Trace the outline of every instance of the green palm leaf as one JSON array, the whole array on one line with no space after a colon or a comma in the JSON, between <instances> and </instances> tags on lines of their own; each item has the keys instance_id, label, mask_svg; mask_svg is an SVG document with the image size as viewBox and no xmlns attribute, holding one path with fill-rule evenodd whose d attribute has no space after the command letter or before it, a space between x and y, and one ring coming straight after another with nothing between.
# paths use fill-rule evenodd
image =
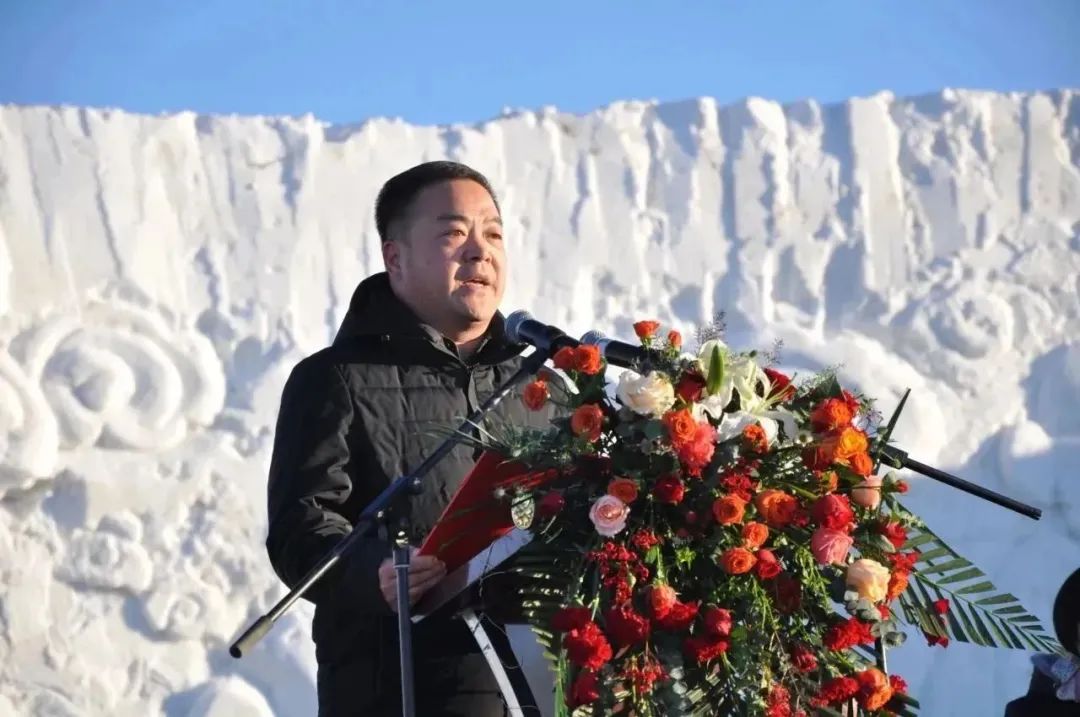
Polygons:
<instances>
[{"instance_id":1,"label":"green palm leaf","mask_svg":"<svg viewBox=\"0 0 1080 717\"><path fill-rule=\"evenodd\" d=\"M957 553L927 527L912 528L903 550L919 549L920 555L908 588L899 598L905 620L929 634L984 646L1031 650L1063 654L1063 650L1056 640L1046 633L1039 619L1031 615L1014 595L1000 592L981 570ZM949 610L943 615L938 614L932 603L944 598L949 600Z\"/></svg>"}]
</instances>

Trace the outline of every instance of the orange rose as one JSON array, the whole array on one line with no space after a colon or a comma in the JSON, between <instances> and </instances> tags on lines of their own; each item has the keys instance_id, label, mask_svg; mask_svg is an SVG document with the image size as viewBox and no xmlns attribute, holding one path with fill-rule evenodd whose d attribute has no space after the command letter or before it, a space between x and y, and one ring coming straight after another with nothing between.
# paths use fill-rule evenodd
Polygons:
<instances>
[{"instance_id":1,"label":"orange rose","mask_svg":"<svg viewBox=\"0 0 1080 717\"><path fill-rule=\"evenodd\" d=\"M824 445L829 446L836 460L843 463L848 463L852 457L859 453L867 451L868 447L867 435L861 430L850 426L824 440Z\"/></svg>"},{"instance_id":2,"label":"orange rose","mask_svg":"<svg viewBox=\"0 0 1080 717\"><path fill-rule=\"evenodd\" d=\"M854 416L848 404L840 399L830 398L823 401L814 408L810 415L812 427L816 432L825 432L834 431L849 426Z\"/></svg>"},{"instance_id":3,"label":"orange rose","mask_svg":"<svg viewBox=\"0 0 1080 717\"><path fill-rule=\"evenodd\" d=\"M645 340L650 338L655 334L661 324L656 321L647 321L643 320L633 324L633 327L636 334L640 339Z\"/></svg>"},{"instance_id":4,"label":"orange rose","mask_svg":"<svg viewBox=\"0 0 1080 717\"><path fill-rule=\"evenodd\" d=\"M852 470L859 475L866 477L870 475L873 471L873 460L866 451L854 454L849 461Z\"/></svg>"},{"instance_id":5,"label":"orange rose","mask_svg":"<svg viewBox=\"0 0 1080 717\"><path fill-rule=\"evenodd\" d=\"M528 384L525 388L523 394L523 401L528 408L534 411L540 410L547 401L549 394L546 382L542 380L537 380Z\"/></svg>"},{"instance_id":6,"label":"orange rose","mask_svg":"<svg viewBox=\"0 0 1080 717\"><path fill-rule=\"evenodd\" d=\"M567 347L563 347L558 350L552 358L553 364L557 369L564 371L569 371L575 369L575 353L574 349Z\"/></svg>"},{"instance_id":7,"label":"orange rose","mask_svg":"<svg viewBox=\"0 0 1080 717\"><path fill-rule=\"evenodd\" d=\"M729 525L743 522L745 510L747 504L745 500L735 495L725 495L714 502L712 508L713 515L718 523L722 525Z\"/></svg>"},{"instance_id":8,"label":"orange rose","mask_svg":"<svg viewBox=\"0 0 1080 717\"><path fill-rule=\"evenodd\" d=\"M835 491L838 486L838 474L834 471L827 471L822 473L819 480L820 480L822 491L827 494Z\"/></svg>"},{"instance_id":9,"label":"orange rose","mask_svg":"<svg viewBox=\"0 0 1080 717\"><path fill-rule=\"evenodd\" d=\"M859 685L858 698L859 703L866 709L870 711L878 710L884 707L893 696L893 689L887 676L876 668L870 668L857 674L856 679Z\"/></svg>"},{"instance_id":10,"label":"orange rose","mask_svg":"<svg viewBox=\"0 0 1080 717\"><path fill-rule=\"evenodd\" d=\"M752 570L757 561L756 555L743 548L733 548L724 552L720 557L718 562L721 568L726 572L732 575L737 575L744 574Z\"/></svg>"},{"instance_id":11,"label":"orange rose","mask_svg":"<svg viewBox=\"0 0 1080 717\"><path fill-rule=\"evenodd\" d=\"M607 490L608 494L615 496L627 504L634 502L638 496L638 487L636 482L630 479L624 478L615 478L609 484Z\"/></svg>"},{"instance_id":12,"label":"orange rose","mask_svg":"<svg viewBox=\"0 0 1080 717\"><path fill-rule=\"evenodd\" d=\"M575 410L571 418L571 427L574 435L587 437L590 442L594 442L600 438L604 415L601 409L597 404L584 404Z\"/></svg>"},{"instance_id":13,"label":"orange rose","mask_svg":"<svg viewBox=\"0 0 1080 717\"><path fill-rule=\"evenodd\" d=\"M744 545L747 549L756 551L759 548L768 540L769 534L769 530L766 525L758 522L750 522L745 525L742 530L742 536L744 541Z\"/></svg>"},{"instance_id":14,"label":"orange rose","mask_svg":"<svg viewBox=\"0 0 1080 717\"><path fill-rule=\"evenodd\" d=\"M754 504L760 514L768 525L774 527L783 527L793 520L798 508L798 502L796 498L779 490L771 489L757 494L754 498Z\"/></svg>"},{"instance_id":15,"label":"orange rose","mask_svg":"<svg viewBox=\"0 0 1080 717\"><path fill-rule=\"evenodd\" d=\"M895 571L892 575L889 581L887 589L886 600L890 602L896 599L907 589L909 580L909 573L902 571Z\"/></svg>"},{"instance_id":16,"label":"orange rose","mask_svg":"<svg viewBox=\"0 0 1080 717\"><path fill-rule=\"evenodd\" d=\"M599 347L592 345L582 344L574 349L574 368L586 375L594 375L600 372L601 368L601 356Z\"/></svg>"},{"instance_id":17,"label":"orange rose","mask_svg":"<svg viewBox=\"0 0 1080 717\"><path fill-rule=\"evenodd\" d=\"M669 345L675 349L679 349L682 345L682 338L680 333L676 330L672 330L668 332L667 338Z\"/></svg>"},{"instance_id":18,"label":"orange rose","mask_svg":"<svg viewBox=\"0 0 1080 717\"><path fill-rule=\"evenodd\" d=\"M756 423L745 426L741 434L743 439L751 451L757 453L766 453L769 447L768 440L764 430L761 425Z\"/></svg>"},{"instance_id":19,"label":"orange rose","mask_svg":"<svg viewBox=\"0 0 1080 717\"><path fill-rule=\"evenodd\" d=\"M662 421L668 430L671 443L675 446L684 445L693 441L697 431L697 424L688 408L676 411L670 411L664 415Z\"/></svg>"}]
</instances>

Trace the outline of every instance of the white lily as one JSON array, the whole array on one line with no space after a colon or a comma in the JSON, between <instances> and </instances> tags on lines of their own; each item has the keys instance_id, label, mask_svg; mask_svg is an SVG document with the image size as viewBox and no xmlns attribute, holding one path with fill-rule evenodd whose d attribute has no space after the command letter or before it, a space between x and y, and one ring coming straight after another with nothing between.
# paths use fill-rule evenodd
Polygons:
<instances>
[{"instance_id":1,"label":"white lily","mask_svg":"<svg viewBox=\"0 0 1080 717\"><path fill-rule=\"evenodd\" d=\"M786 437L793 440L797 434L797 425L795 417L790 411L775 406L781 398L771 395L773 391L772 383L765 372L751 359L746 359L738 372L732 371L734 378L734 390L738 392L740 400L740 410L723 415L718 431L718 442L739 436L745 427L756 422L761 426L770 445L774 443L782 426ZM764 387L764 396L759 395L755 389L759 381Z\"/></svg>"}]
</instances>

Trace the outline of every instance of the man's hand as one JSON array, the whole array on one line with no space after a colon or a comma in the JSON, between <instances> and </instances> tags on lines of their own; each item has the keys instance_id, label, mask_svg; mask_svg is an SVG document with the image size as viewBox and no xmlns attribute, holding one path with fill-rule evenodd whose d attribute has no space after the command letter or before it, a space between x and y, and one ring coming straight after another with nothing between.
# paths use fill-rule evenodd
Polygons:
<instances>
[{"instance_id":1,"label":"man's hand","mask_svg":"<svg viewBox=\"0 0 1080 717\"><path fill-rule=\"evenodd\" d=\"M411 554L409 572L409 592L410 604L414 604L425 592L435 586L446 575L446 569L443 563L433 556L417 556L417 549L413 548ZM378 572L380 590L384 598L393 611L397 613L397 582L393 558L388 558L381 563Z\"/></svg>"}]
</instances>

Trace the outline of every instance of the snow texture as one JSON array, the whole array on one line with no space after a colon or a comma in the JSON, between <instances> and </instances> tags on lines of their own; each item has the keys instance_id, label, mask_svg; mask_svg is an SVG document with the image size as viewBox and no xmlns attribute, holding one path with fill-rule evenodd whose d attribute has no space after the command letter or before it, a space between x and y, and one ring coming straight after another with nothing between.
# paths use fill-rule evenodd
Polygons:
<instances>
[{"instance_id":1,"label":"snow texture","mask_svg":"<svg viewBox=\"0 0 1080 717\"><path fill-rule=\"evenodd\" d=\"M726 311L730 343L766 348L783 339L782 367L806 371L842 363L842 379L877 396L885 414L914 389L895 437L914 457L1044 509L1038 523L913 474L909 502L946 539L1045 621L1060 582L1080 561L1080 110L1080 91L1011 94L947 90L907 100L883 94L832 105L748 100L721 108L710 98L667 104L625 101L580 117L553 110L510 112L485 124L424 127L386 119L333 127L309 117L149 116L76 108L0 106L0 714L203 717L313 714L315 700L309 605L295 607L249 657L236 662L225 653L238 631L285 594L264 557L265 479L280 390L294 363L329 342L358 280L381 267L372 209L381 182L418 161L460 159L487 173L501 192L513 275L503 309L524 308L578 336L591 327L628 339L634 319L656 318L690 336L718 310ZM930 649L912 632L907 646L891 654L891 669L908 678L927 715L992 716L1027 688L1027 654L958 645Z\"/></svg>"}]
</instances>

